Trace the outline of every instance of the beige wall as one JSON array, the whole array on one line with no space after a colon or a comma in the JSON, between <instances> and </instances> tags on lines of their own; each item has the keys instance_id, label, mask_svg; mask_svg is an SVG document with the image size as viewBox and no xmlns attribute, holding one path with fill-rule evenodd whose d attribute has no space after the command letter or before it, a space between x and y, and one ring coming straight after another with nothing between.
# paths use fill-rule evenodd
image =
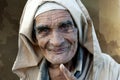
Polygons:
<instances>
[{"instance_id":1,"label":"beige wall","mask_svg":"<svg viewBox=\"0 0 120 80\"><path fill-rule=\"evenodd\" d=\"M119 62L120 62L120 1L118 0L100 0L99 3L99 27L100 25L99 30L101 41L101 46L103 47L103 51L108 53L113 57Z\"/></svg>"},{"instance_id":2,"label":"beige wall","mask_svg":"<svg viewBox=\"0 0 120 80\"><path fill-rule=\"evenodd\" d=\"M118 0L82 0L85 5L87 8L94 23L95 28L99 42L103 52L108 54L112 56L116 61L120 63L120 1Z\"/></svg>"},{"instance_id":3,"label":"beige wall","mask_svg":"<svg viewBox=\"0 0 120 80\"><path fill-rule=\"evenodd\" d=\"M94 23L95 28L99 42L103 52L108 54L112 56L116 61L120 63L120 1L118 0L82 0L85 5L87 8Z\"/></svg>"}]
</instances>

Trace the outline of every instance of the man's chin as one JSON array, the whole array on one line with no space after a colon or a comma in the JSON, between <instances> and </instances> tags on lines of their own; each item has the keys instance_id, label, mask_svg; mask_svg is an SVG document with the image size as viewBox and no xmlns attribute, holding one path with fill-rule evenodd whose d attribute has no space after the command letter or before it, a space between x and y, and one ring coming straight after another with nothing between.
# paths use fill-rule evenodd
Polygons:
<instances>
[{"instance_id":1,"label":"man's chin","mask_svg":"<svg viewBox=\"0 0 120 80\"><path fill-rule=\"evenodd\" d=\"M69 59L65 60L61 60L60 59L56 60L49 60L50 63L54 65L65 64L69 62L70 60Z\"/></svg>"}]
</instances>

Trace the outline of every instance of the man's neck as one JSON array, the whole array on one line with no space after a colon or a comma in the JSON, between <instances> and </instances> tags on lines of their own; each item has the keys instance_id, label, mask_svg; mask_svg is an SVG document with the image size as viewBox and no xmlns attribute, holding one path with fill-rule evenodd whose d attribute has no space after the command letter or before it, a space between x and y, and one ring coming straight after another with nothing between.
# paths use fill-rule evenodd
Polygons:
<instances>
[{"instance_id":1,"label":"man's neck","mask_svg":"<svg viewBox=\"0 0 120 80\"><path fill-rule=\"evenodd\" d=\"M74 69L74 65L72 60L70 61L69 62L64 64L65 67L70 71L72 71ZM60 65L61 64L55 64L47 63L49 64L48 67L48 68L53 69L59 69Z\"/></svg>"}]
</instances>

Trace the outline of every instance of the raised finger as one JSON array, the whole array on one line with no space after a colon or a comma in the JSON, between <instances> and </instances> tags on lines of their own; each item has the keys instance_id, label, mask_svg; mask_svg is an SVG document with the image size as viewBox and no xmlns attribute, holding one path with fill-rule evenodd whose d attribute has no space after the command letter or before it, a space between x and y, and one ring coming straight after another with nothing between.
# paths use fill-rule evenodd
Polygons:
<instances>
[{"instance_id":1,"label":"raised finger","mask_svg":"<svg viewBox=\"0 0 120 80\"><path fill-rule=\"evenodd\" d=\"M63 73L67 80L76 80L75 76L73 75L72 74L62 63L60 66L60 69Z\"/></svg>"}]
</instances>

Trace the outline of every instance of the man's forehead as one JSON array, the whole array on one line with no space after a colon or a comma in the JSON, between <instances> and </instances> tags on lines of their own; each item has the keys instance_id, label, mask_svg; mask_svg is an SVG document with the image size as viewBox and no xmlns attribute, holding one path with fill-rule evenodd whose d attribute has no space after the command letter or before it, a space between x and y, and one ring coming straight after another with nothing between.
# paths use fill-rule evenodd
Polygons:
<instances>
[{"instance_id":1,"label":"man's forehead","mask_svg":"<svg viewBox=\"0 0 120 80\"><path fill-rule=\"evenodd\" d=\"M65 21L68 20L72 21L72 19L70 13L66 10L50 10L52 11L48 11L38 15L35 19L36 19L36 24L42 23L45 24L43 23L48 23L48 24L52 22L50 21L54 22L52 21L56 22L57 20L57 22L61 21Z\"/></svg>"}]
</instances>

